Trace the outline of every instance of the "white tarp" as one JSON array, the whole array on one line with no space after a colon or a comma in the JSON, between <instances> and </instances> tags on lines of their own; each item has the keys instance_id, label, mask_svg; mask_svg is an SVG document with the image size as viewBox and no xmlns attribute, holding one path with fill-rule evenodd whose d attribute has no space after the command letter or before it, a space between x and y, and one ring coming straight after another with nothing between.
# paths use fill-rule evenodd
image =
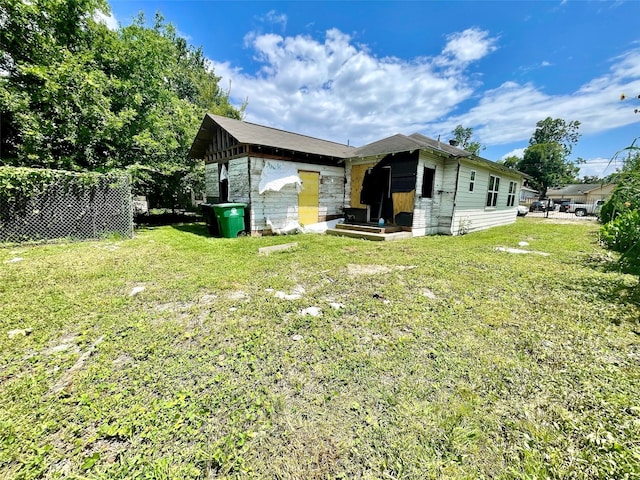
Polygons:
<instances>
[{"instance_id":1,"label":"white tarp","mask_svg":"<svg viewBox=\"0 0 640 480\"><path fill-rule=\"evenodd\" d=\"M286 185L291 183L295 184L298 192L302 190L302 183L295 164L287 162L267 160L263 168L259 184L259 193L261 194L268 190L279 191Z\"/></svg>"}]
</instances>

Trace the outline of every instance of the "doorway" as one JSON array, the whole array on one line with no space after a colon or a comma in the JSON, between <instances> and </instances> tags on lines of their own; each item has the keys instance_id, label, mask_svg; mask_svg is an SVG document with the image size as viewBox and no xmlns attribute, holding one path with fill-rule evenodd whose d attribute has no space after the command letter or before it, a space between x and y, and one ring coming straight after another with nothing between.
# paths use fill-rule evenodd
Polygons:
<instances>
[{"instance_id":1,"label":"doorway","mask_svg":"<svg viewBox=\"0 0 640 480\"><path fill-rule=\"evenodd\" d=\"M318 223L319 217L319 172L299 171L298 173L302 183L302 189L299 193L298 198L299 223L303 225L308 225Z\"/></svg>"}]
</instances>

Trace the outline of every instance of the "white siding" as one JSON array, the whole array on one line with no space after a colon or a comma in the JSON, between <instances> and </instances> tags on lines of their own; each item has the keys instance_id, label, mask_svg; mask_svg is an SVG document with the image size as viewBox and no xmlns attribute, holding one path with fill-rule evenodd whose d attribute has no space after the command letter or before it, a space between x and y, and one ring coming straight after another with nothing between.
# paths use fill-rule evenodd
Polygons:
<instances>
[{"instance_id":1,"label":"white siding","mask_svg":"<svg viewBox=\"0 0 640 480\"><path fill-rule=\"evenodd\" d=\"M287 185L279 191L266 191L262 194L258 192L262 169L266 160L256 157L250 157L250 186L251 208L251 231L260 231L266 229L266 221L268 217L276 228L282 228L290 221L298 221L298 193L294 184ZM344 171L343 167L308 164L304 163L294 163L298 170L316 172L320 173L319 200L319 217L341 215L344 196Z\"/></svg>"},{"instance_id":2,"label":"white siding","mask_svg":"<svg viewBox=\"0 0 640 480\"><path fill-rule=\"evenodd\" d=\"M456 235L485 229L495 226L509 224L515 222L517 214L517 207L521 184L521 179L518 175L490 169L482 165L471 164L461 160L459 179L459 184L453 221L452 234ZM500 178L500 183L496 207L486 207L489 176L491 175ZM516 182L517 186L514 206L506 207L510 181ZM476 171L475 183L473 192L469 192L470 173L472 169Z\"/></svg>"},{"instance_id":3,"label":"white siding","mask_svg":"<svg viewBox=\"0 0 640 480\"><path fill-rule=\"evenodd\" d=\"M412 232L414 236L421 236L442 233L440 214L441 210L451 215L451 208L453 195L450 193L454 191L455 183L451 186L445 184L445 174L444 161L421 150L418 164ZM421 198L424 167L431 168L435 168L435 173L433 193L433 198Z\"/></svg>"},{"instance_id":4,"label":"white siding","mask_svg":"<svg viewBox=\"0 0 640 480\"><path fill-rule=\"evenodd\" d=\"M205 195L209 197L219 197L219 186L218 165L217 163L205 164Z\"/></svg>"},{"instance_id":5,"label":"white siding","mask_svg":"<svg viewBox=\"0 0 640 480\"><path fill-rule=\"evenodd\" d=\"M249 158L246 157L239 158L230 160L228 164L229 188L229 202L235 202L250 203L249 170Z\"/></svg>"}]
</instances>

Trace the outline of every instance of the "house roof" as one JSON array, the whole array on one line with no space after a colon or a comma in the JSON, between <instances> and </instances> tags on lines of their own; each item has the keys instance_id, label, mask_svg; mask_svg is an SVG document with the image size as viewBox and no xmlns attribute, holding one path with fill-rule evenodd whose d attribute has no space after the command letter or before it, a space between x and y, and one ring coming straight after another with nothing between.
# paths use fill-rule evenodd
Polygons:
<instances>
[{"instance_id":1,"label":"house roof","mask_svg":"<svg viewBox=\"0 0 640 480\"><path fill-rule=\"evenodd\" d=\"M361 147L357 148L354 156L361 157L384 155L420 149L427 149L433 151L441 152L449 157L460 158L465 158L471 163L478 165L483 165L502 172L525 176L523 173L492 161L475 155L467 151L425 136L419 133L415 133L408 136L397 134Z\"/></svg>"},{"instance_id":2,"label":"house roof","mask_svg":"<svg viewBox=\"0 0 640 480\"><path fill-rule=\"evenodd\" d=\"M353 156L364 157L378 155L383 155L425 148L441 151L447 154L457 156L470 156L471 153L427 137L418 133L407 136L398 134L365 145L356 149Z\"/></svg>"},{"instance_id":3,"label":"house roof","mask_svg":"<svg viewBox=\"0 0 640 480\"><path fill-rule=\"evenodd\" d=\"M204 158L206 150L212 139L216 126L221 127L241 144L259 145L294 151L343 159L352 156L355 148L350 146L282 130L211 114L206 114L189 152L189 158Z\"/></svg>"},{"instance_id":4,"label":"house roof","mask_svg":"<svg viewBox=\"0 0 640 480\"><path fill-rule=\"evenodd\" d=\"M339 159L384 155L421 149L426 149L441 153L448 157L466 158L469 162L518 175L526 175L497 163L472 154L472 153L417 133L409 135L397 134L368 144L358 148L312 137L234 119L211 114L206 114L189 152L189 158L201 159L205 157L206 151L218 127L222 128L240 144L257 145L317 155Z\"/></svg>"},{"instance_id":5,"label":"house roof","mask_svg":"<svg viewBox=\"0 0 640 480\"><path fill-rule=\"evenodd\" d=\"M547 191L547 195L579 195L586 194L594 190L600 189L610 184L599 184L570 184L563 187L557 188L549 188Z\"/></svg>"}]
</instances>

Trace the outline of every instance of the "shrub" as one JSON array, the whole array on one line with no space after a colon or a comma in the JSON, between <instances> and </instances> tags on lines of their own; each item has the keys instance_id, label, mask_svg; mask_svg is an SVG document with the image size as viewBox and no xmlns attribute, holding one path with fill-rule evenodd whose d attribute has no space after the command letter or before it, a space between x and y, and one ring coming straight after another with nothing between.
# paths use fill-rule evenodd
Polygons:
<instances>
[{"instance_id":1,"label":"shrub","mask_svg":"<svg viewBox=\"0 0 640 480\"><path fill-rule=\"evenodd\" d=\"M603 226L600 233L601 240L607 248L616 251L623 253L622 260L625 264L640 265L640 210L627 210L621 213L613 220Z\"/></svg>"},{"instance_id":2,"label":"shrub","mask_svg":"<svg viewBox=\"0 0 640 480\"><path fill-rule=\"evenodd\" d=\"M603 206L600 213L601 221L607 223L613 220L619 215L631 211L640 209L640 169L637 171L632 172L620 181L607 202Z\"/></svg>"}]
</instances>

